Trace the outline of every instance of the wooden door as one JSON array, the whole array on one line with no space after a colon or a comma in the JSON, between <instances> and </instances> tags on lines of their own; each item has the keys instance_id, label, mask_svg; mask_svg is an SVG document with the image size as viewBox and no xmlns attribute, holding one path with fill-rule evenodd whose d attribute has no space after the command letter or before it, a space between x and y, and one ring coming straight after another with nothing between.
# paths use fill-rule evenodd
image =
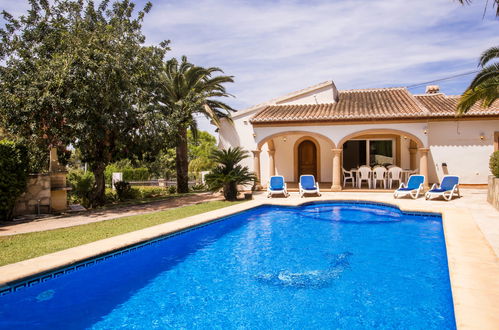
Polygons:
<instances>
[{"instance_id":1,"label":"wooden door","mask_svg":"<svg viewBox=\"0 0 499 330\"><path fill-rule=\"evenodd\" d=\"M317 181L320 179L317 176L317 149L314 143L309 140L305 140L299 144L298 149L298 180L300 175L310 174L314 176Z\"/></svg>"}]
</instances>

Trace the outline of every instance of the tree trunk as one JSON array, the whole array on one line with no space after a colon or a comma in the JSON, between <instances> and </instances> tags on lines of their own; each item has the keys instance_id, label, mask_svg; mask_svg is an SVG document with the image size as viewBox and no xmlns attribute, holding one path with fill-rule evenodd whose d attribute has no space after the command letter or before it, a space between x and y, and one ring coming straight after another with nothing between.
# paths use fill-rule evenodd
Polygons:
<instances>
[{"instance_id":1,"label":"tree trunk","mask_svg":"<svg viewBox=\"0 0 499 330\"><path fill-rule=\"evenodd\" d=\"M91 197L91 203L92 207L104 205L105 203L105 178L104 171L107 166L103 163L97 163L91 165L91 170L94 174L95 182L94 190Z\"/></svg>"},{"instance_id":2,"label":"tree trunk","mask_svg":"<svg viewBox=\"0 0 499 330\"><path fill-rule=\"evenodd\" d=\"M238 192L237 191L237 186L235 183L231 182L226 184L225 184L223 188L224 198L228 201L236 201Z\"/></svg>"},{"instance_id":3,"label":"tree trunk","mask_svg":"<svg viewBox=\"0 0 499 330\"><path fill-rule=\"evenodd\" d=\"M177 193L188 193L188 153L187 128L181 128L178 133L178 137L176 149L176 165L177 187Z\"/></svg>"}]
</instances>

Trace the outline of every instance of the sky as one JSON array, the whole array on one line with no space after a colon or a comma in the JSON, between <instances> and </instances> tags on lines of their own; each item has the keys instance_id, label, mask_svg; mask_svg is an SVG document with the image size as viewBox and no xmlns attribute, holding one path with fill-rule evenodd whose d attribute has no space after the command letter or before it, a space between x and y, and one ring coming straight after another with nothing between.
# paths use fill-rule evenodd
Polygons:
<instances>
[{"instance_id":1,"label":"sky","mask_svg":"<svg viewBox=\"0 0 499 330\"><path fill-rule=\"evenodd\" d=\"M307 1L239 0L152 0L153 8L145 19L143 30L149 44L157 44L163 40L171 40L171 50L166 57L187 56L190 62L202 66L214 66L222 68L226 74L234 76L235 83L226 86L233 97L225 101L239 110L294 91L328 80L333 80L338 89L352 89L409 86L476 70L479 56L485 49L499 44L499 19L494 18L494 10L490 5L484 17L485 0L476 0L470 5L462 6L455 0L423 0L419 1L397 0L313 0ZM437 82L445 94L460 94L465 90L473 75ZM25 13L28 1L0 0L0 8L15 14ZM199 118L199 128L213 133L215 129L207 120ZM423 93L425 86L409 89L414 93ZM146 1L136 0L137 6L141 7Z\"/></svg>"}]
</instances>

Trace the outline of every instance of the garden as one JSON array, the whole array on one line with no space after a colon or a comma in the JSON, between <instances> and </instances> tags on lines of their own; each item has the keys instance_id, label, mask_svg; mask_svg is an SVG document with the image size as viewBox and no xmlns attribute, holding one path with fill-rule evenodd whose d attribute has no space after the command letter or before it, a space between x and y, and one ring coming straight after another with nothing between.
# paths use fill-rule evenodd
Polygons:
<instances>
[{"instance_id":1,"label":"garden","mask_svg":"<svg viewBox=\"0 0 499 330\"><path fill-rule=\"evenodd\" d=\"M68 170L67 186L57 187L58 191L68 191L68 203L78 203L89 209L112 204L143 202L187 194L194 191L224 190L224 196L231 201L237 198L237 184L250 184L255 178L248 170L234 162L248 156L238 149L235 154L217 154L215 137L198 129L196 117L202 114L218 127L235 110L225 103L224 99L231 96L225 86L234 80L217 67L202 67L189 62L186 57L168 58L170 40L164 40L156 44L146 44L142 26L152 6L149 2L137 12L135 3L127 0L112 2L104 1L98 5L90 1L59 0L51 2L39 0L30 2L32 8L25 14L17 18L4 11L2 15L5 25L0 31L0 151L2 155L0 191L0 219L13 219L15 202L26 190L26 185L32 175L54 172L50 165L49 150L57 150L58 172ZM123 179L114 186L111 181L112 173L122 173ZM205 185L201 179L201 172L210 172ZM40 200L27 203L40 210ZM165 185L150 184L164 179ZM221 158L225 157L230 166L225 166Z\"/></svg>"}]
</instances>

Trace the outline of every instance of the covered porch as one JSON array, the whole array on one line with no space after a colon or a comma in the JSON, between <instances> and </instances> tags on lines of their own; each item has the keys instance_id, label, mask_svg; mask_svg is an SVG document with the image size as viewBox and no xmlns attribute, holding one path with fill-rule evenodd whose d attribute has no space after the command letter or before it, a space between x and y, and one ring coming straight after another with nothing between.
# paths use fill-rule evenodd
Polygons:
<instances>
[{"instance_id":1,"label":"covered porch","mask_svg":"<svg viewBox=\"0 0 499 330\"><path fill-rule=\"evenodd\" d=\"M326 135L308 131L288 131L272 135L262 139L256 149L252 151L253 157L253 167L258 178L258 187L265 189L270 177L276 175L282 175L287 183L289 191L298 190L299 175L308 174L314 175L319 184L322 191L354 190L383 191L396 189L401 181L395 181L396 186L384 188L384 184L375 189L364 181L358 186L356 179L343 182L347 171L355 171L361 166L367 166L372 169L376 167L399 167L403 173L402 181L406 181L410 173L420 173L427 178L426 185L428 185L428 150L419 138L409 132L390 129L371 129L357 132L343 136L337 143Z\"/></svg>"}]
</instances>

